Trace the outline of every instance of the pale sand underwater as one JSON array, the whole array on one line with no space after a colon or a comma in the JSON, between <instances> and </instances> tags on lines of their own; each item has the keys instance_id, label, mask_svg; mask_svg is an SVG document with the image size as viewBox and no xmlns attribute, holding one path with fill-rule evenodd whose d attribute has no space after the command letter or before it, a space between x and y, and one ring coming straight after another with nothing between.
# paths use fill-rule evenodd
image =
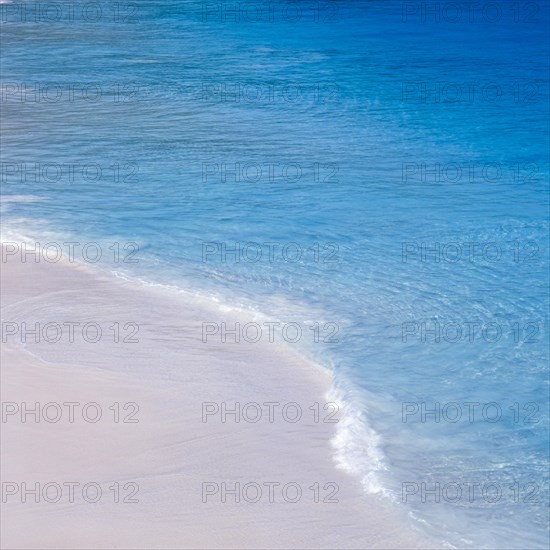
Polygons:
<instances>
[{"instance_id":1,"label":"pale sand underwater","mask_svg":"<svg viewBox=\"0 0 550 550\"><path fill-rule=\"evenodd\" d=\"M108 329L98 343L85 342L77 326L72 343L65 334L58 342L34 341L31 333L24 344L19 334L4 336L1 377L5 418L2 424L2 481L6 489L2 509L2 548L422 548L433 547L376 497L363 495L359 479L335 467L330 442L337 424L314 421L308 408L314 403L326 403L331 384L331 375L284 346L269 342L226 344L216 341L201 342L201 322L220 319L220 312L160 288L150 288L67 262L24 262L15 254L2 263L2 321L17 327L69 322L96 323L103 327L131 322L139 324L138 343L116 342ZM213 414L202 421L203 402L235 404L296 401L305 413L300 422L283 421L281 414L253 423ZM222 503L221 488L225 481L227 488L256 482L263 490L257 503L252 484L246 498L237 503L230 492ZM289 483L297 484L304 492L297 502L286 502L280 488ZM46 496L28 493L24 503L21 492L24 481L27 491L47 486ZM22 402L30 410L39 402L39 423L31 411L21 420ZM321 502L315 502L312 486L319 482ZM336 502L323 502L337 486ZM68 482L75 482L73 498L69 500ZM74 403L72 423L65 403ZM82 489L86 482L91 484L84 499ZM274 495L270 503L268 486L271 481ZM55 404L59 404L63 414L57 418Z\"/></svg>"}]
</instances>

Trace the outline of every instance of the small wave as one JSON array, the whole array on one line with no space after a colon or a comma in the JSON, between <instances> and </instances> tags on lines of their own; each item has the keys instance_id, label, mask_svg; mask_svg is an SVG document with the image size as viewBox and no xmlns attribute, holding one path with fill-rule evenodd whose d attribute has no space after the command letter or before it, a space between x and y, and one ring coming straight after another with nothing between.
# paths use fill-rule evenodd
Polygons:
<instances>
[{"instance_id":1,"label":"small wave","mask_svg":"<svg viewBox=\"0 0 550 550\"><path fill-rule=\"evenodd\" d=\"M343 414L337 425L337 432L331 443L335 451L334 457L337 467L359 477L366 492L372 494L377 494L388 497L392 494L385 488L380 478L380 473L388 470L385 461L385 457L381 447L381 437L375 430L370 427L365 416L366 407L359 407L349 396L351 390L343 390L333 386L328 396L330 401L336 403Z\"/></svg>"}]
</instances>

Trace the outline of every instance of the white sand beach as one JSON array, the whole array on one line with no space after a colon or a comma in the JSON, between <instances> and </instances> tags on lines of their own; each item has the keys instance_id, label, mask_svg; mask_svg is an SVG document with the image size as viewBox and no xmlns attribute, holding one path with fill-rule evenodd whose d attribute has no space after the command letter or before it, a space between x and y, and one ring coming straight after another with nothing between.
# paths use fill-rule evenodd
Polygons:
<instances>
[{"instance_id":1,"label":"white sand beach","mask_svg":"<svg viewBox=\"0 0 550 550\"><path fill-rule=\"evenodd\" d=\"M2 457L2 547L7 549L120 548L425 548L429 545L377 498L363 495L359 480L335 467L330 444L337 424L314 421L310 405L326 403L331 383L330 375L282 345L267 342L231 344L201 341L201 322L218 318L229 322L228 316L162 288L150 288L74 264L23 261L14 254L1 264L3 334L1 372L3 412L1 441ZM223 405L275 402L273 423L264 415L257 423L212 413L203 421L203 402L210 402L208 412ZM137 342L114 342L114 329L109 329L114 323L138 325ZM280 415L283 404L297 402L304 413L300 422L290 422ZM83 339L81 325L94 322L103 328L102 338L94 344ZM57 342L46 341L56 339L54 324L43 333L45 323L75 323L72 343L65 332ZM30 332L24 343L20 333L24 322L30 331L39 323L38 343ZM240 483L240 503L230 490Z\"/></svg>"}]
</instances>

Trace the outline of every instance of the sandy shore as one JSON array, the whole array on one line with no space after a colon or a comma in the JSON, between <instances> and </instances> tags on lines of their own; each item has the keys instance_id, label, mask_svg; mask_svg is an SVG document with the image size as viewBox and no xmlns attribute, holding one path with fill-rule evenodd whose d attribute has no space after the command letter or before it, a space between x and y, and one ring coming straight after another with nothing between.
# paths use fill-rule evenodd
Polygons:
<instances>
[{"instance_id":1,"label":"sandy shore","mask_svg":"<svg viewBox=\"0 0 550 550\"><path fill-rule=\"evenodd\" d=\"M326 403L331 383L330 375L282 345L266 342L230 344L213 339L204 344L201 337L202 322L215 320L230 322L231 318L208 305L190 301L166 289L144 287L75 264L26 261L14 254L1 264L3 340L1 370L3 412L1 441L2 457L2 549L77 548L426 548L428 544L377 498L363 495L359 480L335 467L330 444L336 423L315 422L311 405ZM221 421L222 402L230 409L250 403L262 404L262 418L254 423L258 410L252 405L238 423L230 413ZM295 408L282 406L291 402L299 404L304 416L294 423ZM273 422L269 422L269 402L273 402ZM239 483L239 503L232 491ZM87 322L89 330L84 338L82 328ZM102 336L97 340L96 327L102 328ZM38 337L30 333L39 323ZM25 322L27 335L22 337Z\"/></svg>"}]
</instances>

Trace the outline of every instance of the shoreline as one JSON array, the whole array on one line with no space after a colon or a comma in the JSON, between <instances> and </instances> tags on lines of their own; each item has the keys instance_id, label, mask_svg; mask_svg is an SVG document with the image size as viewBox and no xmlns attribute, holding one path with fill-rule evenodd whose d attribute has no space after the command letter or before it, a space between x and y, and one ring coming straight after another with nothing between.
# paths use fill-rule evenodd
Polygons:
<instances>
[{"instance_id":1,"label":"shoreline","mask_svg":"<svg viewBox=\"0 0 550 550\"><path fill-rule=\"evenodd\" d=\"M359 478L336 468L331 445L337 424L314 419L310 407L328 402L331 376L287 346L266 342L231 344L201 340L201 319L234 320L238 317L176 295L166 289L148 288L86 267L59 263L23 263L15 256L2 263L2 321L11 323L9 331L28 329L25 344L17 333L10 334L2 347L2 401L12 404L2 428L2 482L12 483L2 514L4 548L421 548L434 547L404 521L389 504L363 492ZM56 327L78 322L102 326L102 339L94 343L80 339L77 325L71 342L64 333L58 342L37 341L31 330L39 323L39 333L51 336ZM39 422L31 411L22 422L21 411L39 402ZM32 491L22 503L22 491L36 488L40 489L39 503ZM66 483L79 483L71 501ZM303 417L292 422L297 407L288 404L298 403ZM98 485L102 496L96 503L92 501ZM90 421L99 409L102 414L99 421ZM72 423L67 403L74 403ZM87 482L90 495L79 492ZM114 337L117 322L118 343Z\"/></svg>"}]
</instances>

